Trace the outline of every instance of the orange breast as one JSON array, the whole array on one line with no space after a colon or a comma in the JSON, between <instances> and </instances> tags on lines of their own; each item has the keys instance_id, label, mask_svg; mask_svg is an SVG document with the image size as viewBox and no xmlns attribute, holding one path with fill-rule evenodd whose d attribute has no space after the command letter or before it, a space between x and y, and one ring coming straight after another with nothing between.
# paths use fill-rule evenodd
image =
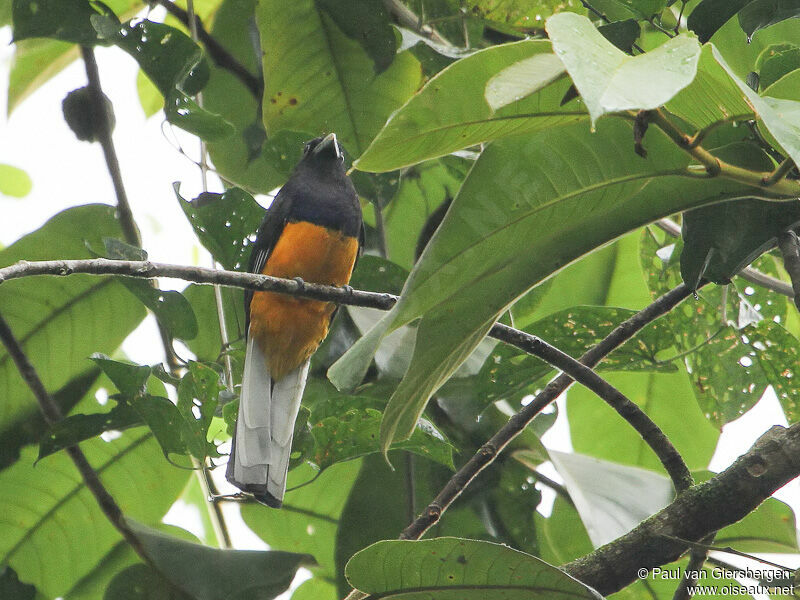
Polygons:
<instances>
[{"instance_id":1,"label":"orange breast","mask_svg":"<svg viewBox=\"0 0 800 600\"><path fill-rule=\"evenodd\" d=\"M266 356L273 380L277 380L301 364L314 353L327 334L330 321L335 305L328 302L305 299L269 292L255 292L250 307L250 327L249 334L253 336ZM299 277L308 282L332 285L344 285L349 282L358 251L358 240L327 228L305 222L287 223L262 272L267 275L286 278Z\"/></svg>"}]
</instances>

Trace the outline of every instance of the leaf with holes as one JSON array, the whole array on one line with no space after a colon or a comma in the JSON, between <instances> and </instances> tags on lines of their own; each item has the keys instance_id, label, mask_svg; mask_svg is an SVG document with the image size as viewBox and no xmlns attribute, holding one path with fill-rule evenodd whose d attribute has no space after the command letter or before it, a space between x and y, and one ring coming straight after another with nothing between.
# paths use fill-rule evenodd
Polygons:
<instances>
[{"instance_id":1,"label":"leaf with holes","mask_svg":"<svg viewBox=\"0 0 800 600\"><path fill-rule=\"evenodd\" d=\"M175 183L174 188L177 199L194 230L203 245L222 266L230 270L244 270L248 264L250 251L248 237L256 231L264 216L265 212L249 193L239 188L230 188L221 194L217 193L204 192L192 201L185 200L179 193L179 184Z\"/></svg>"}]
</instances>

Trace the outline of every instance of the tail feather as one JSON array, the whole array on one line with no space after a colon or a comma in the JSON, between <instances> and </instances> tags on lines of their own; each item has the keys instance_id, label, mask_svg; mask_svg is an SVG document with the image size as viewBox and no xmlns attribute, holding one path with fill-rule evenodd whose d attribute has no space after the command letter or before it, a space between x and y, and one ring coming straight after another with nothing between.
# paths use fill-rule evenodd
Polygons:
<instances>
[{"instance_id":1,"label":"tail feather","mask_svg":"<svg viewBox=\"0 0 800 600\"><path fill-rule=\"evenodd\" d=\"M265 357L251 335L247 348L240 401L240 407L226 476L229 481L241 489L254 495L259 501L274 507L280 507L285 491L294 425L298 413L309 366L307 361L273 384Z\"/></svg>"}]
</instances>

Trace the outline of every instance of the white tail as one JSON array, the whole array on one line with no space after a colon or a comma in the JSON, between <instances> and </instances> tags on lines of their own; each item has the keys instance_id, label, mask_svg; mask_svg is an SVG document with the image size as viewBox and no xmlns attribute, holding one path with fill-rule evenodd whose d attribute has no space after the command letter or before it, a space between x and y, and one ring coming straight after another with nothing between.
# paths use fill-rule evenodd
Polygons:
<instances>
[{"instance_id":1,"label":"white tail","mask_svg":"<svg viewBox=\"0 0 800 600\"><path fill-rule=\"evenodd\" d=\"M310 362L305 362L278 381L273 383L265 357L252 335L248 337L238 417L226 476L229 481L241 489L252 494L261 502L274 507L280 507L284 496L294 425L299 409Z\"/></svg>"}]
</instances>

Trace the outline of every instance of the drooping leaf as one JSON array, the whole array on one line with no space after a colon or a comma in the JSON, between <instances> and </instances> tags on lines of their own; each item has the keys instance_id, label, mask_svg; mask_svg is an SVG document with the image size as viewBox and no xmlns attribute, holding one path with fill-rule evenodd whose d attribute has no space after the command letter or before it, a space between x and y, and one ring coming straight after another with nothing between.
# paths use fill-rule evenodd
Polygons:
<instances>
[{"instance_id":1,"label":"drooping leaf","mask_svg":"<svg viewBox=\"0 0 800 600\"><path fill-rule=\"evenodd\" d=\"M752 0L702 0L694 9L689 16L687 22L687 27L696 33L701 43L706 43L723 25Z\"/></svg>"},{"instance_id":2,"label":"drooping leaf","mask_svg":"<svg viewBox=\"0 0 800 600\"><path fill-rule=\"evenodd\" d=\"M485 598L487 587L511 599L551 598L557 594L578 598L597 599L601 596L560 570L530 555L494 543L456 538L440 538L420 541L381 541L356 554L347 564L346 577L353 587L377 599L384 598L410 599L421 592L427 592L433 596L456 594L464 600ZM420 568L421 564L435 565L435 568Z\"/></svg>"},{"instance_id":3,"label":"drooping leaf","mask_svg":"<svg viewBox=\"0 0 800 600\"><path fill-rule=\"evenodd\" d=\"M184 591L187 595L165 596L171 600L186 597L198 600L214 600L231 597L248 597L270 600L288 589L299 567L314 563L310 555L276 551L223 550L207 547L175 537L137 523L131 523L132 527L161 573L155 574L145 565L135 565L120 573L111 583L106 593L106 599L119 598L141 599L152 597L138 593L137 588L149 589L152 593L170 591L164 589L163 581L158 585L161 576L166 577L179 591Z\"/></svg>"},{"instance_id":4,"label":"drooping leaf","mask_svg":"<svg viewBox=\"0 0 800 600\"><path fill-rule=\"evenodd\" d=\"M201 108L199 104L182 92L176 89L171 91L165 98L164 111L167 120L174 125L205 140L216 141L224 139L232 135L235 131L233 126L221 116Z\"/></svg>"},{"instance_id":5,"label":"drooping leaf","mask_svg":"<svg viewBox=\"0 0 800 600\"><path fill-rule=\"evenodd\" d=\"M243 270L247 267L250 250L248 237L254 234L264 216L264 210L249 193L239 188L230 188L221 194L206 192L189 202L180 196L179 185L174 185L176 197L199 239L204 246L223 267L230 270Z\"/></svg>"},{"instance_id":6,"label":"drooping leaf","mask_svg":"<svg viewBox=\"0 0 800 600\"><path fill-rule=\"evenodd\" d=\"M172 290L161 290L156 288L148 281L123 278L121 282L141 303L152 311L158 320L172 336L184 340L191 340L198 335L198 322L190 304L180 292Z\"/></svg>"},{"instance_id":7,"label":"drooping leaf","mask_svg":"<svg viewBox=\"0 0 800 600\"><path fill-rule=\"evenodd\" d=\"M375 72L379 73L387 69L395 57L397 46L394 32L391 26L389 15L383 4L378 0L352 0L346 3L338 2L334 0L316 0L318 7L340 28L343 33L360 44L375 64Z\"/></svg>"},{"instance_id":8,"label":"drooping leaf","mask_svg":"<svg viewBox=\"0 0 800 600\"><path fill-rule=\"evenodd\" d=\"M673 483L666 477L648 470L597 459L579 454L571 454L551 451L550 456L557 470L562 477L584 525L595 548L605 544L625 534L645 519L668 505L674 496Z\"/></svg>"},{"instance_id":9,"label":"drooping leaf","mask_svg":"<svg viewBox=\"0 0 800 600\"><path fill-rule=\"evenodd\" d=\"M627 53L631 53L633 47L641 32L640 26L636 20L632 19L626 19L628 20L616 21L599 26L598 31L610 42L619 49Z\"/></svg>"},{"instance_id":10,"label":"drooping leaf","mask_svg":"<svg viewBox=\"0 0 800 600\"><path fill-rule=\"evenodd\" d=\"M546 27L556 54L562 61L586 104L593 122L605 114L630 110L645 110L658 108L670 100L681 90L691 83L696 74L701 49L695 37L684 35L676 36L656 49L635 57L630 56L605 39L588 18L571 13L560 13L548 19ZM650 83L646 86L636 84L645 78Z\"/></svg>"},{"instance_id":11,"label":"drooping leaf","mask_svg":"<svg viewBox=\"0 0 800 600\"><path fill-rule=\"evenodd\" d=\"M800 2L796 0L753 0L738 13L739 24L750 39L755 32L785 20L800 17Z\"/></svg>"},{"instance_id":12,"label":"drooping leaf","mask_svg":"<svg viewBox=\"0 0 800 600\"><path fill-rule=\"evenodd\" d=\"M76 376L90 370L93 364L85 359L94 352L113 353L125 337L139 324L146 312L115 278L84 275L75 275L68 278L29 278L11 281L0 287L0 310L48 389L54 391L64 386ZM91 240L93 246L99 246L103 237L120 237L121 233L112 207L103 205L88 205L69 209L53 217L42 227L0 252L0 265L6 266L21 260L31 260L92 258L86 248L85 240ZM4 400L0 409L0 429L39 411L34 400L5 349L0 349L0 391Z\"/></svg>"},{"instance_id":13,"label":"drooping leaf","mask_svg":"<svg viewBox=\"0 0 800 600\"><path fill-rule=\"evenodd\" d=\"M103 514L78 472L65 453L50 455L34 466L36 447L27 447L14 465L0 472L0 494L7 518L0 526L0 560L12 567L23 581L34 581L38 589L48 597L64 596L86 575L92 572L97 562L123 539ZM146 522L157 522L174 502L190 475L189 471L174 468L161 458L159 448L148 432L132 431L111 442L96 439L82 443L82 450L126 516ZM36 488L37 493L23 493Z\"/></svg>"},{"instance_id":14,"label":"drooping leaf","mask_svg":"<svg viewBox=\"0 0 800 600\"><path fill-rule=\"evenodd\" d=\"M557 70L550 43L546 41L525 41L492 47L459 60L433 78L398 111L391 118L375 139L354 164L357 169L368 171L387 171L414 164L490 140L584 119L586 111L572 107L560 108L559 102L566 88L562 85L556 90L547 88ZM493 110L486 94L494 77L499 77L490 96L507 103ZM546 88L539 94L533 94L538 88Z\"/></svg>"},{"instance_id":15,"label":"drooping leaf","mask_svg":"<svg viewBox=\"0 0 800 600\"><path fill-rule=\"evenodd\" d=\"M98 365L114 384L121 393L133 396L143 392L145 384L151 373L150 367L145 365L141 365L113 360L103 354L95 353L90 358Z\"/></svg>"},{"instance_id":16,"label":"drooping leaf","mask_svg":"<svg viewBox=\"0 0 800 600\"><path fill-rule=\"evenodd\" d=\"M375 328L357 342L328 372L336 387L349 388L360 382L383 335L423 315L410 367L388 405L381 430L384 449L392 440L409 435L428 398L473 350L505 308L529 288L588 251L644 223L679 210L726 198L748 196L748 188L722 179L701 181L677 175L690 160L656 130L649 133L650 158L642 159L633 154L630 126L615 119L599 123L598 133L592 135L584 123L563 128L557 138L547 132L495 142L485 150L467 178L439 230L408 279L400 301ZM492 198L491 213L487 209L486 198ZM598 226L597 215L602 215L603 228Z\"/></svg>"},{"instance_id":17,"label":"drooping leaf","mask_svg":"<svg viewBox=\"0 0 800 600\"><path fill-rule=\"evenodd\" d=\"M16 167L5 164L0 164L0 193L10 197L21 198L29 194L32 188L32 181L26 172Z\"/></svg>"}]
</instances>

